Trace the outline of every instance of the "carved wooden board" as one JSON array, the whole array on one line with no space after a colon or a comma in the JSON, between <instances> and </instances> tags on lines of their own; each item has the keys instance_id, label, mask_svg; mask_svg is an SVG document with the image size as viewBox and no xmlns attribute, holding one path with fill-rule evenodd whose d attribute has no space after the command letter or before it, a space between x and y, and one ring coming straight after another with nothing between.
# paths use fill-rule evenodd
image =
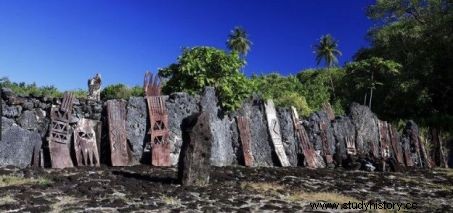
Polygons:
<instances>
[{"instance_id":1,"label":"carved wooden board","mask_svg":"<svg viewBox=\"0 0 453 213\"><path fill-rule=\"evenodd\" d=\"M356 145L355 144L354 137L345 137L346 150L348 155L355 156L357 153Z\"/></svg>"},{"instance_id":2,"label":"carved wooden board","mask_svg":"<svg viewBox=\"0 0 453 213\"><path fill-rule=\"evenodd\" d=\"M327 137L327 124L323 122L322 121L319 125L319 127L321 134L320 133L322 144L322 148L324 157L327 164L332 164L333 162L333 158L330 149Z\"/></svg>"},{"instance_id":3,"label":"carved wooden board","mask_svg":"<svg viewBox=\"0 0 453 213\"><path fill-rule=\"evenodd\" d=\"M237 116L236 119L237 119L238 129L240 134L240 138L242 146L244 161L245 166L249 167L253 166L253 162L254 160L251 149L251 132L248 120L246 117L242 116Z\"/></svg>"},{"instance_id":4,"label":"carved wooden board","mask_svg":"<svg viewBox=\"0 0 453 213\"><path fill-rule=\"evenodd\" d=\"M153 76L153 74L149 71L145 73L144 80L144 88L145 96L149 97L150 96L160 96L161 94L160 80L158 76Z\"/></svg>"},{"instance_id":5,"label":"carved wooden board","mask_svg":"<svg viewBox=\"0 0 453 213\"><path fill-rule=\"evenodd\" d=\"M399 142L399 136L398 136L396 128L392 126L389 123L389 130L390 138L393 150L393 153L394 151L397 162L401 165L405 165L404 159L403 152L401 145Z\"/></svg>"},{"instance_id":6,"label":"carved wooden board","mask_svg":"<svg viewBox=\"0 0 453 213\"><path fill-rule=\"evenodd\" d=\"M76 156L78 166L100 166L100 161L99 154L96 141L97 137L95 130L97 126L97 121L96 121L83 118L79 120L77 128L74 131L74 148Z\"/></svg>"},{"instance_id":7,"label":"carved wooden board","mask_svg":"<svg viewBox=\"0 0 453 213\"><path fill-rule=\"evenodd\" d=\"M51 163L52 168L64 168L73 167L73 163L70 156L71 128L69 124L70 119L72 115L72 109L74 98L71 93L65 93L63 98L62 103L59 107L52 106L51 111L51 121L49 135L48 139L49 143L49 148Z\"/></svg>"},{"instance_id":8,"label":"carved wooden board","mask_svg":"<svg viewBox=\"0 0 453 213\"><path fill-rule=\"evenodd\" d=\"M379 131L380 149L382 158L385 160L389 158L390 158L390 148L389 143L390 145L390 139L388 126L387 122L378 120L378 123Z\"/></svg>"},{"instance_id":9,"label":"carved wooden board","mask_svg":"<svg viewBox=\"0 0 453 213\"><path fill-rule=\"evenodd\" d=\"M282 166L285 167L290 166L290 164L286 155L283 145L280 130L280 126L277 117L277 113L272 100L267 100L267 103L265 103L266 118L267 118L268 127L272 142L274 146L275 151L279 159Z\"/></svg>"},{"instance_id":10,"label":"carved wooden board","mask_svg":"<svg viewBox=\"0 0 453 213\"><path fill-rule=\"evenodd\" d=\"M108 118L109 136L110 147L111 159L112 166L128 166L129 162L126 131L126 103L122 101L113 100L109 100L107 103Z\"/></svg>"},{"instance_id":11,"label":"carved wooden board","mask_svg":"<svg viewBox=\"0 0 453 213\"><path fill-rule=\"evenodd\" d=\"M321 156L318 156L313 146L309 141L308 136L306 132L304 127L300 124L299 123L299 117L297 111L294 107L290 107L292 108L292 114L295 132L296 136L300 143L300 148L304 157L304 162L305 166L311 169L320 168L326 167L323 161L322 160Z\"/></svg>"},{"instance_id":12,"label":"carved wooden board","mask_svg":"<svg viewBox=\"0 0 453 213\"><path fill-rule=\"evenodd\" d=\"M152 165L157 166L171 166L171 162L170 155L171 149L169 141L168 118L168 114L165 106L165 102L162 96L149 96L146 97L148 105L150 120L151 127L148 133L151 137L151 145L152 151L151 158Z\"/></svg>"}]
</instances>

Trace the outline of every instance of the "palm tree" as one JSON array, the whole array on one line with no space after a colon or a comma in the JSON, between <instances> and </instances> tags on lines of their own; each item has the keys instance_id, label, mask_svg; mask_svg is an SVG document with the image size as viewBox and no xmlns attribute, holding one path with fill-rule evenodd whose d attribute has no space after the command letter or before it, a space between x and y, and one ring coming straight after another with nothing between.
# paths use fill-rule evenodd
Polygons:
<instances>
[{"instance_id":1,"label":"palm tree","mask_svg":"<svg viewBox=\"0 0 453 213\"><path fill-rule=\"evenodd\" d=\"M328 34L321 37L320 40L319 44L316 44L315 47L316 61L318 66L320 64L323 59L328 68L335 67L338 63L338 58L336 58L342 55L342 53L337 49L338 47L338 42L329 34Z\"/></svg>"},{"instance_id":2,"label":"palm tree","mask_svg":"<svg viewBox=\"0 0 453 213\"><path fill-rule=\"evenodd\" d=\"M338 63L338 58L336 58L342 55L342 53L337 49L338 47L338 42L329 34L321 36L319 43L315 45L315 49L316 59L317 65L319 65L323 59L328 68L330 68L335 67ZM330 77L331 87L333 94L335 100L335 95L335 91L331 74L328 76Z\"/></svg>"},{"instance_id":3,"label":"palm tree","mask_svg":"<svg viewBox=\"0 0 453 213\"><path fill-rule=\"evenodd\" d=\"M230 33L228 37L228 39L226 43L227 46L231 51L236 52L244 56L250 51L250 46L251 48L252 42L248 39L248 35L246 31L241 27L236 26Z\"/></svg>"}]
</instances>

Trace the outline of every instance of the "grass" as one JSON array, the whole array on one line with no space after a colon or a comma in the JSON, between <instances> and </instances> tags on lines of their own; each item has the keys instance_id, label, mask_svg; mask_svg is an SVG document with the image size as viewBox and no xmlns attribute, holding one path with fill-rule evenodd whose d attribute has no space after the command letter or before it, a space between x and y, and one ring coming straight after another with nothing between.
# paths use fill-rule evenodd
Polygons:
<instances>
[{"instance_id":1,"label":"grass","mask_svg":"<svg viewBox=\"0 0 453 213\"><path fill-rule=\"evenodd\" d=\"M435 168L435 171L439 172L449 177L453 177L453 169L451 168Z\"/></svg>"},{"instance_id":2,"label":"grass","mask_svg":"<svg viewBox=\"0 0 453 213\"><path fill-rule=\"evenodd\" d=\"M342 194L331 192L294 192L296 193L292 193L286 197L289 201L296 202L301 201L316 202L321 202L340 203L355 202L359 203L360 201L353 197L344 195Z\"/></svg>"},{"instance_id":3,"label":"grass","mask_svg":"<svg viewBox=\"0 0 453 213\"><path fill-rule=\"evenodd\" d=\"M75 204L78 202L79 202L75 197L69 196L61 196L57 197L58 201L54 203L50 206L52 210L50 211L55 213L64 211L64 206L68 205Z\"/></svg>"},{"instance_id":4,"label":"grass","mask_svg":"<svg viewBox=\"0 0 453 213\"><path fill-rule=\"evenodd\" d=\"M14 199L14 198L9 195L7 195L5 196L0 198L0 206L14 203L18 202Z\"/></svg>"},{"instance_id":5,"label":"grass","mask_svg":"<svg viewBox=\"0 0 453 213\"><path fill-rule=\"evenodd\" d=\"M353 197L337 193L329 192L313 192L293 191L290 189L285 189L285 187L277 183L273 182L268 183L266 182L257 182L259 183L251 182L242 182L241 185L241 189L245 189L254 191L260 193L265 193L273 195L283 195L278 192L286 192L288 195L281 196L291 202L299 202L303 201L312 202L324 202L339 203L356 202L360 202L359 200Z\"/></svg>"},{"instance_id":6,"label":"grass","mask_svg":"<svg viewBox=\"0 0 453 213\"><path fill-rule=\"evenodd\" d=\"M7 175L4 175L0 176L0 187L15 186L25 185L29 184L48 185L52 183L51 181L45 178L39 178L33 179L35 178L27 178L15 176Z\"/></svg>"},{"instance_id":7,"label":"grass","mask_svg":"<svg viewBox=\"0 0 453 213\"><path fill-rule=\"evenodd\" d=\"M241 189L245 189L252 190L260 192L276 192L284 189L284 187L276 183L256 182L258 183L252 182L242 182L241 185Z\"/></svg>"},{"instance_id":8,"label":"grass","mask_svg":"<svg viewBox=\"0 0 453 213\"><path fill-rule=\"evenodd\" d=\"M175 206L179 206L181 205L181 201L177 198L170 196L166 195L162 195L161 199L163 203L164 202L167 205Z\"/></svg>"}]
</instances>

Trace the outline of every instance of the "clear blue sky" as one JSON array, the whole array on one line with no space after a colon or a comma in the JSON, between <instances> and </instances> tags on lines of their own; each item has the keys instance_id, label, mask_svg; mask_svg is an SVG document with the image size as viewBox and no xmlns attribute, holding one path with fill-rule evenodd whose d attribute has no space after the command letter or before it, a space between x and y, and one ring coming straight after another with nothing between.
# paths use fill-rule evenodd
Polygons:
<instances>
[{"instance_id":1,"label":"clear blue sky","mask_svg":"<svg viewBox=\"0 0 453 213\"><path fill-rule=\"evenodd\" d=\"M130 86L142 84L144 72L148 70L155 71L174 62L181 52L181 48L205 45L224 49L228 33L236 26L243 26L248 32L253 43L251 51L247 57L248 64L244 69L247 75L274 72L279 72L284 75L294 74L304 69L316 67L313 51L313 46L321 35L329 33L339 40L339 47L343 54L340 60L341 64L348 61L359 48L367 46L366 33L373 24L365 15L366 6L374 2L370 0L202 0L56 0L27 1L23 0L0 0L0 77L6 76L15 81L35 82L39 85L54 85L63 90L81 88L86 89L86 80L98 72L102 74L104 85L115 83L124 83Z\"/></svg>"}]
</instances>

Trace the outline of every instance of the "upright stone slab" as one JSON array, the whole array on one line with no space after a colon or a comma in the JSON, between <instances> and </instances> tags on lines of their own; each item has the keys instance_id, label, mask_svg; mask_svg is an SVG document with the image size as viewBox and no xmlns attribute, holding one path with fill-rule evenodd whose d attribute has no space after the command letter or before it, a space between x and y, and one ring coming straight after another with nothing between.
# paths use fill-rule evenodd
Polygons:
<instances>
[{"instance_id":1,"label":"upright stone slab","mask_svg":"<svg viewBox=\"0 0 453 213\"><path fill-rule=\"evenodd\" d=\"M74 131L74 149L77 161L77 166L95 166L100 167L100 161L99 154L96 141L97 139L96 128L99 122L92 120L83 118L78 121L77 127Z\"/></svg>"},{"instance_id":2,"label":"upright stone slab","mask_svg":"<svg viewBox=\"0 0 453 213\"><path fill-rule=\"evenodd\" d=\"M35 150L41 148L42 141L40 135L36 132L32 132L22 128L15 124L14 121L5 117L1 117L1 122L0 120L2 126L0 134L2 134L0 142L0 167L7 166L14 166L22 168L29 166L33 159Z\"/></svg>"},{"instance_id":3,"label":"upright stone slab","mask_svg":"<svg viewBox=\"0 0 453 213\"><path fill-rule=\"evenodd\" d=\"M283 146L281 134L280 127L277 117L277 113L275 109L274 104L272 100L267 100L266 104L265 105L266 116L267 120L269 133L271 137L272 142L274 146L274 150L277 155L279 160L281 164L281 166L285 167L290 166L290 164L287 157Z\"/></svg>"},{"instance_id":4,"label":"upright stone slab","mask_svg":"<svg viewBox=\"0 0 453 213\"><path fill-rule=\"evenodd\" d=\"M267 126L267 121L266 121L264 105L263 101L257 97L252 97L246 100L238 111L239 114L248 118L250 122L251 138L251 147L252 153L254 160L253 166L258 167L268 167L276 165L280 165L279 164L278 160L274 153L272 148L272 144Z\"/></svg>"},{"instance_id":5,"label":"upright stone slab","mask_svg":"<svg viewBox=\"0 0 453 213\"><path fill-rule=\"evenodd\" d=\"M408 153L414 165L420 168L431 168L432 166L431 161L426 151L423 143L420 139L418 126L413 120L407 122L406 126L403 132L403 139L407 145L405 146L409 146Z\"/></svg>"},{"instance_id":6,"label":"upright stone slab","mask_svg":"<svg viewBox=\"0 0 453 213\"><path fill-rule=\"evenodd\" d=\"M236 119L237 119L239 134L240 132L240 139L242 147L244 163L245 166L249 167L253 166L254 161L251 149L251 144L250 127L248 119L244 116L237 116Z\"/></svg>"},{"instance_id":7,"label":"upright stone slab","mask_svg":"<svg viewBox=\"0 0 453 213\"><path fill-rule=\"evenodd\" d=\"M145 147L148 143L149 146L149 138L147 133L148 121L148 114L147 103L143 97L132 97L128 99L127 110L127 128L126 126L127 134L127 139L131 146L132 158L130 163L134 165L142 163L145 164L150 164L150 160L149 156L144 156Z\"/></svg>"},{"instance_id":8,"label":"upright stone slab","mask_svg":"<svg viewBox=\"0 0 453 213\"><path fill-rule=\"evenodd\" d=\"M277 108L277 115L280 126L282 141L285 151L287 157L289 161L290 165L296 167L298 164L298 158L299 148L298 143L295 136L294 121L293 122L292 112L290 108Z\"/></svg>"},{"instance_id":9,"label":"upright stone slab","mask_svg":"<svg viewBox=\"0 0 453 213\"><path fill-rule=\"evenodd\" d=\"M335 160L338 164L344 166L349 166L347 165L342 165L345 163L350 163L347 159L352 160L356 156L357 152L355 143L355 139L356 133L354 125L350 117L345 116L341 116L336 118L332 123L333 133L336 141L336 145Z\"/></svg>"},{"instance_id":10,"label":"upright stone slab","mask_svg":"<svg viewBox=\"0 0 453 213\"><path fill-rule=\"evenodd\" d=\"M213 137L212 151L211 156L211 164L214 166L227 166L231 165L236 161L237 163L237 158L234 151L233 146L230 127L232 122L230 121L229 117L224 115L222 110L218 107L218 100L216 96L215 88L211 87L206 87L201 98L200 103L201 111L209 113L210 125L210 130Z\"/></svg>"},{"instance_id":11,"label":"upright stone slab","mask_svg":"<svg viewBox=\"0 0 453 213\"><path fill-rule=\"evenodd\" d=\"M108 124L111 161L112 166L125 166L129 165L128 148L127 144L126 121L126 102L119 100L109 100L107 102Z\"/></svg>"},{"instance_id":12,"label":"upright stone slab","mask_svg":"<svg viewBox=\"0 0 453 213\"><path fill-rule=\"evenodd\" d=\"M213 141L213 137L210 130L210 121L208 113L202 113L200 114L196 114L186 119L184 126L183 146L181 154L182 161L180 162L179 175L182 185L187 186L204 186L209 184L210 174L210 162L211 148Z\"/></svg>"},{"instance_id":13,"label":"upright stone slab","mask_svg":"<svg viewBox=\"0 0 453 213\"><path fill-rule=\"evenodd\" d=\"M370 157L370 155L375 156L373 157L379 156L379 148L378 144L379 140L379 133L377 121L377 118L371 111L368 107L354 103L350 106L350 115L354 124L357 133L356 136L356 140L357 152L359 156L364 157Z\"/></svg>"},{"instance_id":14,"label":"upright stone slab","mask_svg":"<svg viewBox=\"0 0 453 213\"><path fill-rule=\"evenodd\" d=\"M178 92L180 93L173 93L169 95L166 101L166 106L168 115L170 136L169 137L170 142L171 146L171 151L170 156L173 167L178 164L181 151L182 143L182 133L181 126L184 119L195 113L200 113L199 96L191 96L186 93Z\"/></svg>"},{"instance_id":15,"label":"upright stone slab","mask_svg":"<svg viewBox=\"0 0 453 213\"><path fill-rule=\"evenodd\" d=\"M69 93L65 93L60 107L52 107L51 112L51 125L48 139L49 145L49 149L51 161L52 168L62 168L73 167L73 163L70 154L71 130L69 123L72 118L72 113L74 98L73 94Z\"/></svg>"}]
</instances>

